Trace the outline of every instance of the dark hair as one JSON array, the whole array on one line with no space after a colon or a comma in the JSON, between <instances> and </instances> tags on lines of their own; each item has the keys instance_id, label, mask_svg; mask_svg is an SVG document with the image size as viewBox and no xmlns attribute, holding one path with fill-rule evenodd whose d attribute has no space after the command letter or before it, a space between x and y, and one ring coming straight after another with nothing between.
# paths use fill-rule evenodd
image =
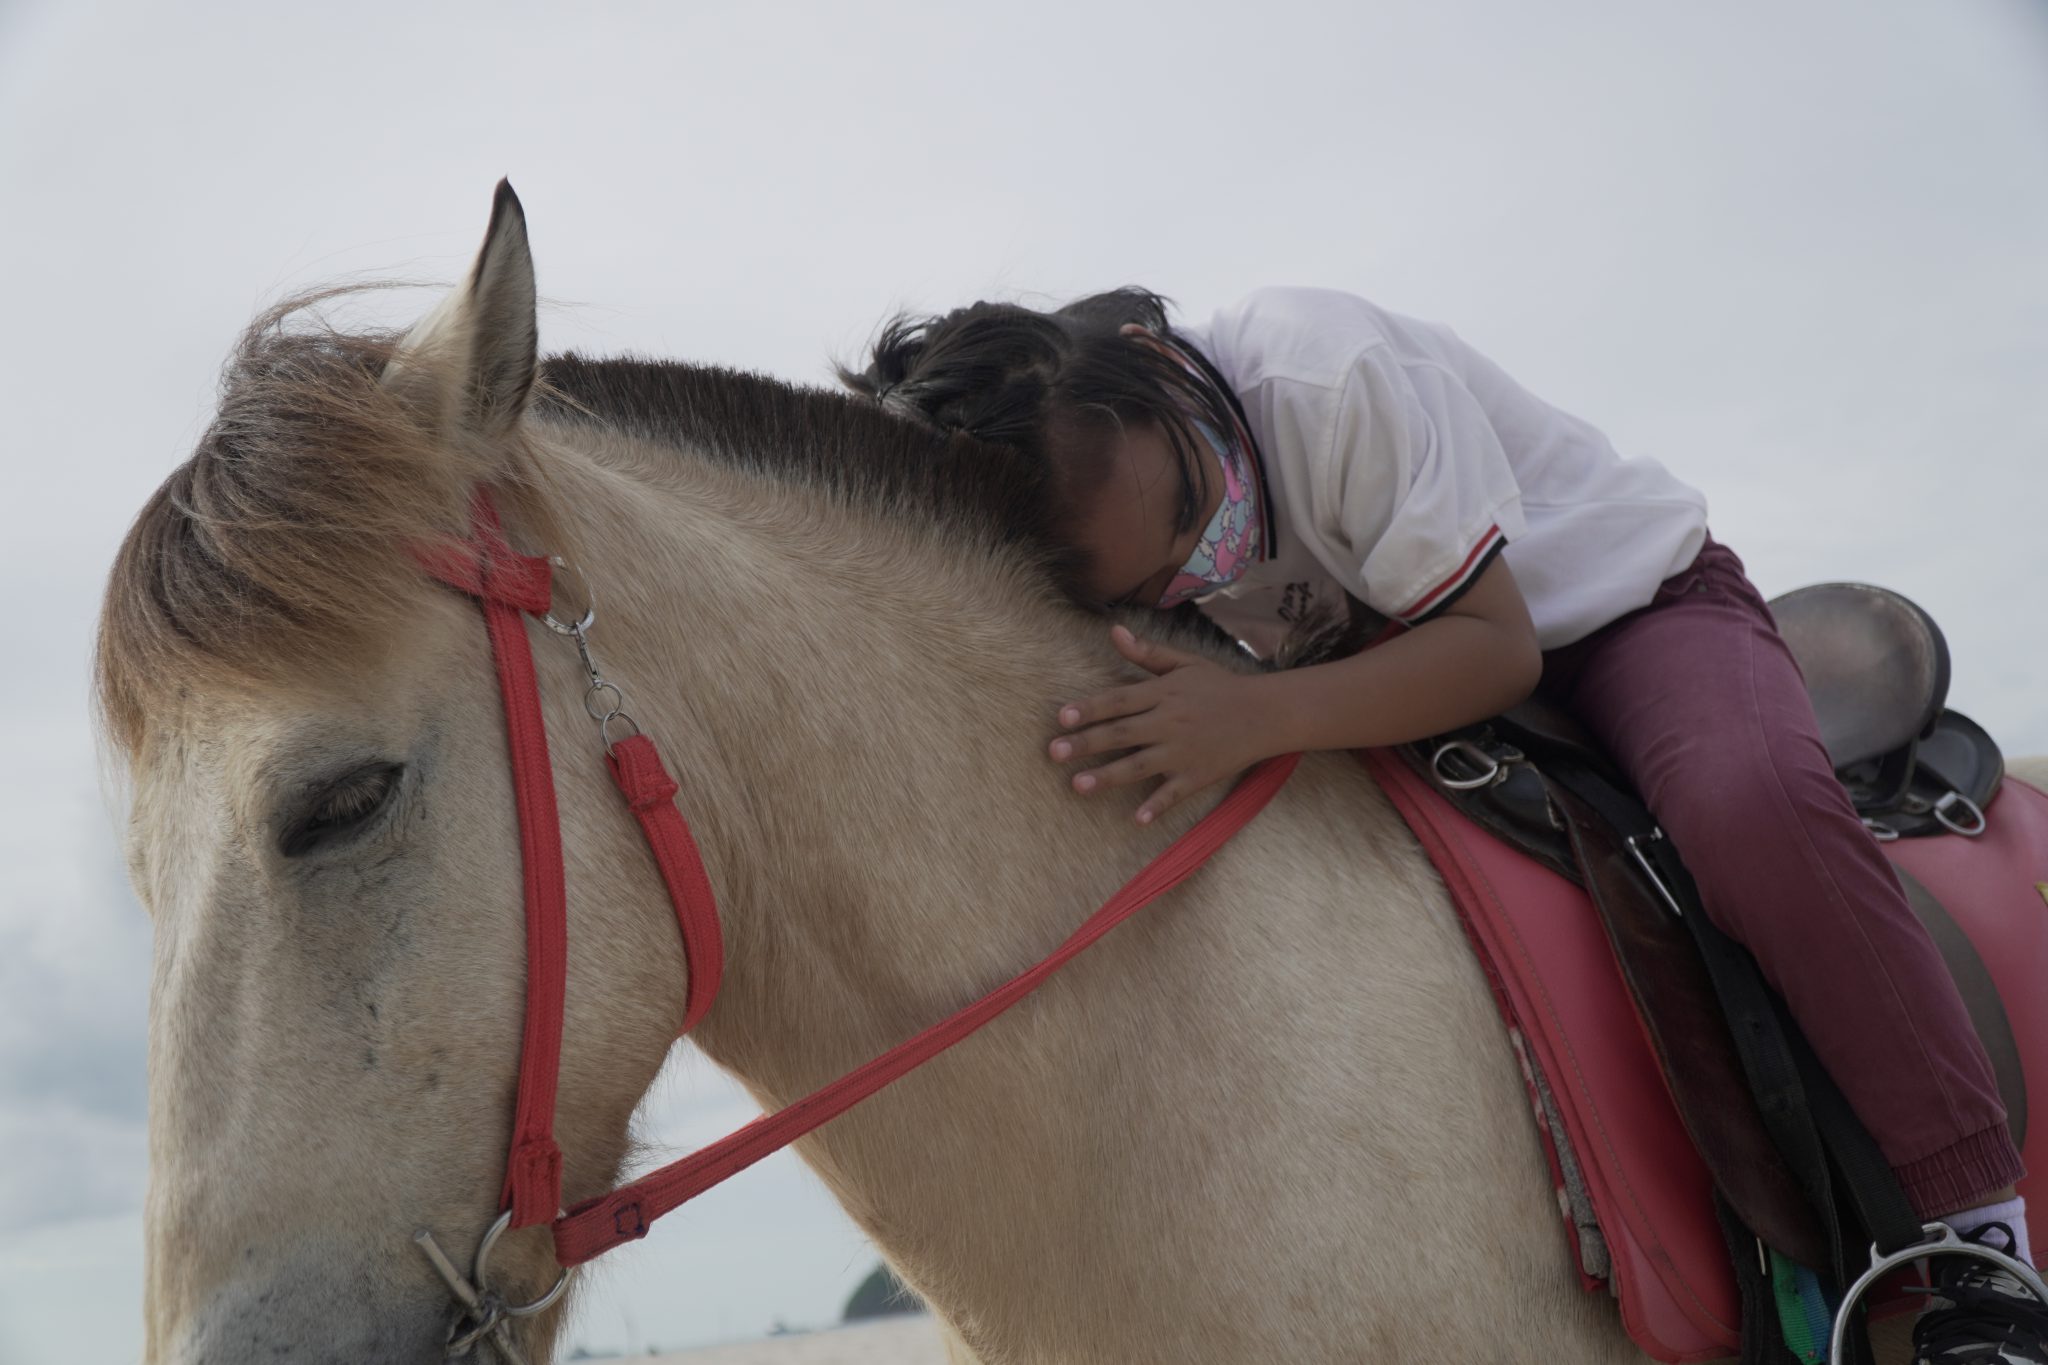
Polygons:
<instances>
[{"instance_id":1,"label":"dark hair","mask_svg":"<svg viewBox=\"0 0 2048 1365\"><path fill-rule=\"evenodd\" d=\"M1095 490L1108 471L1108 455L1115 437L1131 425L1156 424L1166 436L1182 474L1175 529L1189 530L1207 502L1208 474L1187 419L1192 415L1227 436L1236 430L1234 398L1210 362L1169 327L1168 300L1146 289L1126 287L1076 300L1050 312L986 300L936 317L899 314L883 325L864 370L836 367L842 383L886 408L932 425L1016 448L1054 468L1056 496L1070 508ZM1147 339L1122 334L1123 325L1137 323L1185 355L1195 372Z\"/></svg>"}]
</instances>

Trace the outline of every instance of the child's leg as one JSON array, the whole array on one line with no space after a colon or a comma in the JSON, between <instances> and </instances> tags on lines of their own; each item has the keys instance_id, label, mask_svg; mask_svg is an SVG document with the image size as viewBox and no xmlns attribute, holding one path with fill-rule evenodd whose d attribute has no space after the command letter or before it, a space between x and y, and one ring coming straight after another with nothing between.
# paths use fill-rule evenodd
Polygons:
<instances>
[{"instance_id":1,"label":"child's leg","mask_svg":"<svg viewBox=\"0 0 2048 1365\"><path fill-rule=\"evenodd\" d=\"M1734 553L1710 541L1690 570L1666 582L1651 606L1546 657L1544 688L1592 730L1632 779L1697 878L1706 911L1723 930L1749 948L1895 1169L1917 1214L1930 1219L1994 1202L2023 1174L1992 1071L1938 952L1909 907L1888 864L1835 779L1796 665Z\"/></svg>"}]
</instances>

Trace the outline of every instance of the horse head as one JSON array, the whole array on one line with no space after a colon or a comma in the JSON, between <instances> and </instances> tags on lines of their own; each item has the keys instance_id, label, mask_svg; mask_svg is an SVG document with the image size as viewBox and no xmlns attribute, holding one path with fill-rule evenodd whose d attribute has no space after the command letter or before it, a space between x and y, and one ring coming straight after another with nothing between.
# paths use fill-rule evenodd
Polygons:
<instances>
[{"instance_id":1,"label":"horse head","mask_svg":"<svg viewBox=\"0 0 2048 1365\"><path fill-rule=\"evenodd\" d=\"M219 418L139 517L113 573L101 629L100 678L106 717L133 779L130 868L154 921L146 1318L150 1361L439 1360L450 1315L449 1291L411 1241L425 1227L463 1264L498 1207L522 1023L521 855L488 647L473 606L418 572L416 549L461 532L473 487L495 486L528 528L547 524L526 412L537 374L534 277L520 205L501 185L485 244L466 280L403 337L354 336L290 325L288 309L264 316L246 334L224 380ZM677 1030L684 966L639 851L581 749L562 767L562 827L577 904L560 1130L571 1188L603 1187L626 1152L628 1116ZM531 1298L555 1278L544 1235L514 1233L495 1254L512 1299ZM575 705L574 679L554 685L550 701ZM560 720L558 734L596 743Z\"/></svg>"}]
</instances>

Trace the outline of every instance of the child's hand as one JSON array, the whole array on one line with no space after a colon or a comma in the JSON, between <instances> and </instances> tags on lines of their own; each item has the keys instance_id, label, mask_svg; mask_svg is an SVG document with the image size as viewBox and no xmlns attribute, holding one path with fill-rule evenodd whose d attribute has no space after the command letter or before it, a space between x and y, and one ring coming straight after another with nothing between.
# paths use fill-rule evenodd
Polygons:
<instances>
[{"instance_id":1,"label":"child's hand","mask_svg":"<svg viewBox=\"0 0 2048 1365\"><path fill-rule=\"evenodd\" d=\"M1120 759L1074 774L1072 788L1083 794L1159 776L1162 780L1135 814L1139 824L1148 823L1180 801L1268 756L1258 736L1257 678L1233 672L1205 659L1140 639L1121 625L1111 628L1112 641L1120 654L1157 676L1061 707L1057 721L1068 733L1050 742L1049 756L1059 762L1117 750L1133 750Z\"/></svg>"}]
</instances>

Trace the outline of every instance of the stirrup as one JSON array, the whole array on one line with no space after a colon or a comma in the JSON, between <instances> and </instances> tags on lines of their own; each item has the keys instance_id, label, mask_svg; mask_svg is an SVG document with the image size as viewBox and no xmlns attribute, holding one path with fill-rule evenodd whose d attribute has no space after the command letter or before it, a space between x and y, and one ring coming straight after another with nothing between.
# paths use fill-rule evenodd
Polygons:
<instances>
[{"instance_id":1,"label":"stirrup","mask_svg":"<svg viewBox=\"0 0 2048 1365\"><path fill-rule=\"evenodd\" d=\"M2048 1287L2034 1268L2002 1251L1963 1239L1946 1223L1932 1222L1923 1225L1924 1239L1885 1255L1873 1243L1870 1267L1850 1285L1834 1318L1830 1339L1829 1361L1842 1361L1853 1311L1880 1277L1899 1267L1930 1256L1957 1255L1984 1261L2015 1277L2044 1307L2048 1307Z\"/></svg>"}]
</instances>

